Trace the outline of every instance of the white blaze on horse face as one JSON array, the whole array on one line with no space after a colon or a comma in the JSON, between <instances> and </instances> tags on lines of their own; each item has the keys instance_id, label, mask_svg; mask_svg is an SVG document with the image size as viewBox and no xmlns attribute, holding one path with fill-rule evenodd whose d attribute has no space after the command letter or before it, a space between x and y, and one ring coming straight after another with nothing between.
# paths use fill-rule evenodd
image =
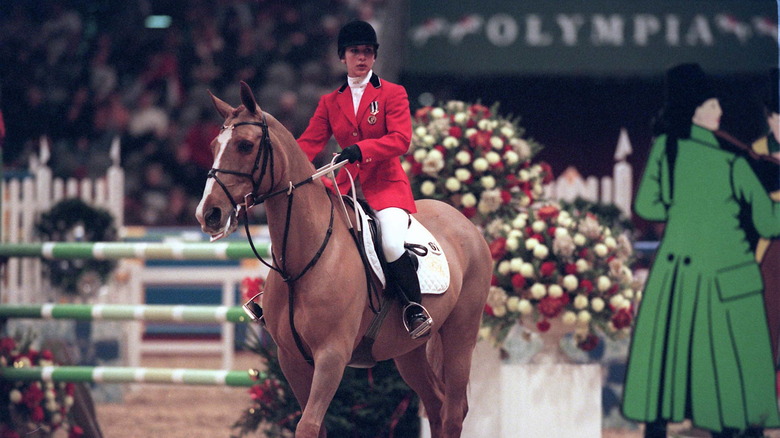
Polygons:
<instances>
[{"instance_id":1,"label":"white blaze on horse face","mask_svg":"<svg viewBox=\"0 0 780 438\"><path fill-rule=\"evenodd\" d=\"M234 127L231 125L222 129L216 140L217 140L218 147L212 167L214 169L219 169L221 166L221 160L232 137ZM197 208L197 212L196 213L198 217L204 217L204 203L205 199L211 196L213 189L216 184L214 178L209 178L206 182L202 199Z\"/></svg>"}]
</instances>

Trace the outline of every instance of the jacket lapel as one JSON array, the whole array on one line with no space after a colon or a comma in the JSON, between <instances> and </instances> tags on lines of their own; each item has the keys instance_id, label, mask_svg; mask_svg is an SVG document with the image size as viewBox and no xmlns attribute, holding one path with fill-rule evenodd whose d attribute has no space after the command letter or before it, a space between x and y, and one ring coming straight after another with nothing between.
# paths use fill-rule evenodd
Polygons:
<instances>
[{"instance_id":1,"label":"jacket lapel","mask_svg":"<svg viewBox=\"0 0 780 438\"><path fill-rule=\"evenodd\" d=\"M346 83L339 89L339 93L336 100L341 112L345 115L347 119L354 127L358 126L353 105L351 91L347 83Z\"/></svg>"},{"instance_id":2,"label":"jacket lapel","mask_svg":"<svg viewBox=\"0 0 780 438\"><path fill-rule=\"evenodd\" d=\"M366 88L360 102L357 113L357 120L367 120L367 108L369 107L370 103L375 101L380 92L379 87L381 87L381 82L379 78L376 74L372 74L369 83ZM384 109L380 108L378 109L381 111Z\"/></svg>"}]
</instances>

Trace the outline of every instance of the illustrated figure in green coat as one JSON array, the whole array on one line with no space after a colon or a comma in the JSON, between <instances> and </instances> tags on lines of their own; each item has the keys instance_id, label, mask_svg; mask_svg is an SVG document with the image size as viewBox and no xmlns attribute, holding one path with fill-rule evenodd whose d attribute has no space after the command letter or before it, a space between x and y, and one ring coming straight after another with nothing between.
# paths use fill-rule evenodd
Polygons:
<instances>
[{"instance_id":1,"label":"illustrated figure in green coat","mask_svg":"<svg viewBox=\"0 0 780 438\"><path fill-rule=\"evenodd\" d=\"M690 419L696 427L710 430L713 437L763 436L763 428L780 427L772 353L762 293L763 287L761 274L745 230L752 228L764 237L780 236L780 204L772 201L745 158L721 147L713 134L719 127L722 111L708 78L697 64L680 64L666 72L666 102L656 125L656 136L635 200L635 213L646 220L666 222L665 230L645 287L632 338L622 408L626 418L646 422L645 438L666 437L666 423Z\"/></svg>"}]
</instances>

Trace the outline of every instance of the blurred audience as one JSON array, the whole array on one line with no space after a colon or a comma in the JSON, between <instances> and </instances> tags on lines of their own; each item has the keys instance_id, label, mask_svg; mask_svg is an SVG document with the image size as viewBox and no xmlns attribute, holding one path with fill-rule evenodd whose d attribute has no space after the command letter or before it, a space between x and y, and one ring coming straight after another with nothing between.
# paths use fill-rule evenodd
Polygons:
<instances>
[{"instance_id":1,"label":"blurred audience","mask_svg":"<svg viewBox=\"0 0 780 438\"><path fill-rule=\"evenodd\" d=\"M238 81L248 82L260 97L260 106L277 117L296 137L303 131L321 95L344 80L335 52L336 33L343 24L354 18L372 19L386 0L225 0L221 1L187 0L173 4L145 0L88 2L71 0L43 0L39 2L14 2L0 12L0 113L4 118L3 161L5 168L25 170L31 154L37 154L40 138L47 135L53 147L50 163L57 176L83 178L103 175L110 164L109 150L112 139L119 136L122 146L122 165L126 173L127 225L192 225L197 204L212 160L208 146L222 122L211 104L207 90L236 106L239 102ZM149 15L171 15L172 23L167 29L146 28L144 22Z\"/></svg>"}]
</instances>

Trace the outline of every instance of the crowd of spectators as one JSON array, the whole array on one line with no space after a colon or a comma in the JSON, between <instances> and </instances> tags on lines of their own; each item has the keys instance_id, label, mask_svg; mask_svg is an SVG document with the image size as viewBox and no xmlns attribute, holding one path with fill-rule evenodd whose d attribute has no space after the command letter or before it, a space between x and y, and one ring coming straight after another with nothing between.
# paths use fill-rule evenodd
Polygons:
<instances>
[{"instance_id":1,"label":"crowd of spectators","mask_svg":"<svg viewBox=\"0 0 780 438\"><path fill-rule=\"evenodd\" d=\"M261 106L285 124L295 137L304 130L320 96L343 82L343 70L336 53L336 35L343 24L354 17L374 22L382 12L384 0L129 0L96 0L87 2L75 0L15 1L0 10L0 108L7 129L2 145L4 169L26 169L30 155L36 154L41 136L49 137L52 153L49 163L57 177L93 177L104 175L110 163L110 145L117 136L121 139L121 163L126 175L126 225L194 225L194 209L200 197L211 161L208 144L217 134L222 120L213 108L207 90L236 106L240 101L238 84L243 79L253 88ZM172 19L168 28L146 28L145 21L150 15L169 15Z\"/></svg>"}]
</instances>

